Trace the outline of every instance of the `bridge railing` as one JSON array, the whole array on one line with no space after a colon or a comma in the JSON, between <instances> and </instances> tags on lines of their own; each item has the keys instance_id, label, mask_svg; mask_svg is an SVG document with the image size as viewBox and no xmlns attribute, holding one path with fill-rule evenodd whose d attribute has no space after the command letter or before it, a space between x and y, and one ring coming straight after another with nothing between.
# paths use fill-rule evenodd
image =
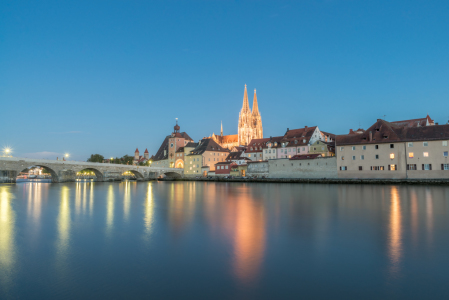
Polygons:
<instances>
[{"instance_id":1,"label":"bridge railing","mask_svg":"<svg viewBox=\"0 0 449 300\"><path fill-rule=\"evenodd\" d=\"M38 159L27 158L11 157L0 157L0 161L18 162L22 161L31 163L31 165L38 164L52 164L71 165L91 167L116 167L124 169L138 169L159 170L164 171L169 170L182 171L182 168L173 168L153 167L129 165L116 164L104 163L86 162L76 161L62 161L58 160Z\"/></svg>"}]
</instances>

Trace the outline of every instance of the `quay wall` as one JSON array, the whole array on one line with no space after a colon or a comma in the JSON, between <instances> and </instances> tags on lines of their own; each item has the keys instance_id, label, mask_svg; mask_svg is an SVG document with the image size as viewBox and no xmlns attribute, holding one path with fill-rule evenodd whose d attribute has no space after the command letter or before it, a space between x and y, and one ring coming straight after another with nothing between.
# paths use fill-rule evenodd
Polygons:
<instances>
[{"instance_id":1,"label":"quay wall","mask_svg":"<svg viewBox=\"0 0 449 300\"><path fill-rule=\"evenodd\" d=\"M292 160L286 159L268 160L269 178L303 178L307 179L318 178L338 178L337 165L337 161L336 157L322 157L324 158L319 158L304 160Z\"/></svg>"}]
</instances>

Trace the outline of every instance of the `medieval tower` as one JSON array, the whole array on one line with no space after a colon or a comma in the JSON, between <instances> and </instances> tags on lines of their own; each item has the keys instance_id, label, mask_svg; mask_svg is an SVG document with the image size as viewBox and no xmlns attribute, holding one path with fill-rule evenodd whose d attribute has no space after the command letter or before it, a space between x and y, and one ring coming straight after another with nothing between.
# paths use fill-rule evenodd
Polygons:
<instances>
[{"instance_id":1,"label":"medieval tower","mask_svg":"<svg viewBox=\"0 0 449 300\"><path fill-rule=\"evenodd\" d=\"M252 139L258 139L263 138L262 120L258 108L256 90L254 91L253 110L250 109L249 104L247 92L247 87L245 83L244 95L243 100L243 105L241 111L239 115L238 132L238 143L245 146L249 144Z\"/></svg>"}]
</instances>

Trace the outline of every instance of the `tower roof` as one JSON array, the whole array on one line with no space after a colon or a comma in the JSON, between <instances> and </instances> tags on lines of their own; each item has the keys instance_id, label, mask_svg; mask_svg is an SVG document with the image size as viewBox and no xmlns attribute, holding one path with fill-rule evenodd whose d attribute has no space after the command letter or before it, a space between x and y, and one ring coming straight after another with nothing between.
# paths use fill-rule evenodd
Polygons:
<instances>
[{"instance_id":1,"label":"tower roof","mask_svg":"<svg viewBox=\"0 0 449 300\"><path fill-rule=\"evenodd\" d=\"M147 149L147 147L144 153L149 153Z\"/></svg>"},{"instance_id":2,"label":"tower roof","mask_svg":"<svg viewBox=\"0 0 449 300\"><path fill-rule=\"evenodd\" d=\"M243 113L246 112L251 112L250 108L249 107L248 97L247 92L247 86L245 83L244 95L243 100L243 104L241 112Z\"/></svg>"},{"instance_id":3,"label":"tower roof","mask_svg":"<svg viewBox=\"0 0 449 300\"><path fill-rule=\"evenodd\" d=\"M137 149L136 147L135 153L139 153L138 147Z\"/></svg>"},{"instance_id":4,"label":"tower roof","mask_svg":"<svg viewBox=\"0 0 449 300\"><path fill-rule=\"evenodd\" d=\"M257 100L256 89L254 89L254 93L253 106L252 114L255 115L259 115L258 104Z\"/></svg>"}]
</instances>

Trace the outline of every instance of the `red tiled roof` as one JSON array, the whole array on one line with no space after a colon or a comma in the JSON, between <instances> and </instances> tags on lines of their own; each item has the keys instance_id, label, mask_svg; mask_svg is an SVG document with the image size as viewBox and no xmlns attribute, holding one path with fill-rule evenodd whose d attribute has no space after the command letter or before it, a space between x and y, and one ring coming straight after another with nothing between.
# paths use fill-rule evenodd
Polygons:
<instances>
[{"instance_id":1,"label":"red tiled roof","mask_svg":"<svg viewBox=\"0 0 449 300\"><path fill-rule=\"evenodd\" d=\"M376 123L375 123L362 134L358 134L338 135L336 139L336 145L370 144L387 143L395 142L416 141L443 140L449 138L449 125L440 125L417 127L402 126L403 124L395 122L388 122L384 120L378 119Z\"/></svg>"},{"instance_id":2,"label":"red tiled roof","mask_svg":"<svg viewBox=\"0 0 449 300\"><path fill-rule=\"evenodd\" d=\"M146 147L144 154L145 153L149 153Z\"/></svg>"}]
</instances>

